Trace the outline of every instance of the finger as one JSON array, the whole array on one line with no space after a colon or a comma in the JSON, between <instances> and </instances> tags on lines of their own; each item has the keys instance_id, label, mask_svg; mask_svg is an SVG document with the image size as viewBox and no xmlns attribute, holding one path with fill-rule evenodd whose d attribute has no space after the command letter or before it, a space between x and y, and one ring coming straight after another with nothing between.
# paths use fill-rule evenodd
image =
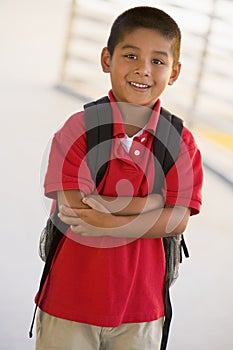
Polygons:
<instances>
[{"instance_id":1,"label":"finger","mask_svg":"<svg viewBox=\"0 0 233 350\"><path fill-rule=\"evenodd\" d=\"M64 215L61 213L58 214L58 215L61 221L69 225L79 225L83 222L82 221L81 219L77 217L73 217Z\"/></svg>"},{"instance_id":2,"label":"finger","mask_svg":"<svg viewBox=\"0 0 233 350\"><path fill-rule=\"evenodd\" d=\"M90 231L87 231L87 229L81 225L76 226L72 225L71 224L70 228L74 233L79 234L83 236L90 237L96 237L103 236L99 233L95 233Z\"/></svg>"},{"instance_id":3,"label":"finger","mask_svg":"<svg viewBox=\"0 0 233 350\"><path fill-rule=\"evenodd\" d=\"M101 204L96 200L93 198L89 197L85 197L84 199L83 197L83 203L88 205L89 206L93 209L101 212L108 213L110 212L105 208L103 204Z\"/></svg>"},{"instance_id":4,"label":"finger","mask_svg":"<svg viewBox=\"0 0 233 350\"><path fill-rule=\"evenodd\" d=\"M63 215L72 217L73 215L74 217L77 216L77 212L76 214L75 209L73 209L70 207L64 205L60 205L59 208L59 212Z\"/></svg>"},{"instance_id":5,"label":"finger","mask_svg":"<svg viewBox=\"0 0 233 350\"><path fill-rule=\"evenodd\" d=\"M73 232L78 234L82 234L83 232L83 227L80 225L78 225L74 226L76 225L71 225L70 228L72 231Z\"/></svg>"},{"instance_id":6,"label":"finger","mask_svg":"<svg viewBox=\"0 0 233 350\"><path fill-rule=\"evenodd\" d=\"M100 233L86 232L77 232L82 235L80 236L89 237L104 237L104 235Z\"/></svg>"},{"instance_id":7,"label":"finger","mask_svg":"<svg viewBox=\"0 0 233 350\"><path fill-rule=\"evenodd\" d=\"M103 237L103 233L95 231L88 231L88 228L84 227L86 226L80 225L76 226L72 225L70 227L72 231L73 232L77 234L79 234L85 237Z\"/></svg>"}]
</instances>

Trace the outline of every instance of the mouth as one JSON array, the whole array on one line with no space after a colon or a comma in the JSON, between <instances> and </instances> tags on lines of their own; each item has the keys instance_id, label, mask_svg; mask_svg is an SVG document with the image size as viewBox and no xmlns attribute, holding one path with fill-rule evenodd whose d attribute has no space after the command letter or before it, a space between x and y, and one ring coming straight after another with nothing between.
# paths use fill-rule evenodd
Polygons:
<instances>
[{"instance_id":1,"label":"mouth","mask_svg":"<svg viewBox=\"0 0 233 350\"><path fill-rule=\"evenodd\" d=\"M149 89L151 86L147 84L143 84L134 82L129 82L130 85L138 89L143 89L141 90Z\"/></svg>"}]
</instances>

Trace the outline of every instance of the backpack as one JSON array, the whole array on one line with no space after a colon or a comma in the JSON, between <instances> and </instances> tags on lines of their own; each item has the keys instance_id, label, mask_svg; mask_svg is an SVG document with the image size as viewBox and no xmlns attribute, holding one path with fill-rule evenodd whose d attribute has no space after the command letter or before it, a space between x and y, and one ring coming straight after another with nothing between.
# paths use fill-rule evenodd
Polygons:
<instances>
[{"instance_id":1,"label":"backpack","mask_svg":"<svg viewBox=\"0 0 233 350\"><path fill-rule=\"evenodd\" d=\"M84 105L87 143L87 162L93 179L97 187L105 174L110 157L111 151L113 129L112 116L112 110L107 96ZM153 149L155 158L156 176L152 192L161 194L165 178L168 172L174 164L177 158L180 146L180 142L183 125L183 121L162 107L154 139ZM165 292L164 296L165 310L165 319L164 323L160 350L165 350L167 345L169 330L172 317L172 309L169 290L171 286L178 277L179 266L182 261L182 249L186 257L189 256L183 235L178 236L164 237L163 240L166 262ZM34 311L33 318L29 333L31 339L38 304L44 284L49 272L54 255L63 236L69 226L61 222L57 215L59 211L57 204L54 214L47 220L46 226L43 230L40 239L39 250L39 254L45 265L40 282L36 306Z\"/></svg>"}]
</instances>

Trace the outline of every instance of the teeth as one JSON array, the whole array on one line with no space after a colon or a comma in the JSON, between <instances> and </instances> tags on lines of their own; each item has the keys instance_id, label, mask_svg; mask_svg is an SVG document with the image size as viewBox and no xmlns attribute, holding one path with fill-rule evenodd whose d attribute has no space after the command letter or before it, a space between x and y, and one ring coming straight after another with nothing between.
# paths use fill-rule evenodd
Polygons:
<instances>
[{"instance_id":1,"label":"teeth","mask_svg":"<svg viewBox=\"0 0 233 350\"><path fill-rule=\"evenodd\" d=\"M150 86L148 85L142 84L131 82L130 83L130 84L138 88L147 88Z\"/></svg>"}]
</instances>

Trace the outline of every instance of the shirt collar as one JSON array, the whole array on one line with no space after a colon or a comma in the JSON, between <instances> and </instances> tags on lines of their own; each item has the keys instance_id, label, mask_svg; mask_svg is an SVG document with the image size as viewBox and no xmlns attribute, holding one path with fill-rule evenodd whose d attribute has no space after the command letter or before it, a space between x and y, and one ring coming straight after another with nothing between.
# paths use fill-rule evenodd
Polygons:
<instances>
[{"instance_id":1,"label":"shirt collar","mask_svg":"<svg viewBox=\"0 0 233 350\"><path fill-rule=\"evenodd\" d=\"M112 109L113 115L113 137L118 137L120 138L125 136L124 124L120 110L113 95L112 90L110 90L108 94ZM144 129L145 130L154 135L155 135L157 125L160 113L161 106L161 102L159 98L154 106L149 120Z\"/></svg>"}]
</instances>

